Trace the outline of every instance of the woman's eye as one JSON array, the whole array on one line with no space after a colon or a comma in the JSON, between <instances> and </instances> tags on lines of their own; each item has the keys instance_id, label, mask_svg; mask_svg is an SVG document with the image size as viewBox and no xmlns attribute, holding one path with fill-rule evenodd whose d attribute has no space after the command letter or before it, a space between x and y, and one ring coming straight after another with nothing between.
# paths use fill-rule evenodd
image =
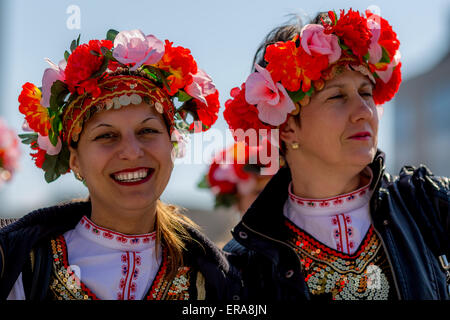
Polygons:
<instances>
[{"instance_id":1,"label":"woman's eye","mask_svg":"<svg viewBox=\"0 0 450 320\"><path fill-rule=\"evenodd\" d=\"M96 137L95 137L94 141L102 139L106 139L104 140L115 138L116 136L115 134L111 133L104 133L106 134L102 134Z\"/></svg>"},{"instance_id":2,"label":"woman's eye","mask_svg":"<svg viewBox=\"0 0 450 320\"><path fill-rule=\"evenodd\" d=\"M365 92L360 95L367 97L372 97L372 93L370 92Z\"/></svg>"},{"instance_id":3,"label":"woman's eye","mask_svg":"<svg viewBox=\"0 0 450 320\"><path fill-rule=\"evenodd\" d=\"M151 128L145 128L141 130L138 132L141 134L146 134L159 133L159 131Z\"/></svg>"},{"instance_id":4,"label":"woman's eye","mask_svg":"<svg viewBox=\"0 0 450 320\"><path fill-rule=\"evenodd\" d=\"M339 99L345 97L341 94L337 94L339 95L335 95L328 98L328 100Z\"/></svg>"}]
</instances>

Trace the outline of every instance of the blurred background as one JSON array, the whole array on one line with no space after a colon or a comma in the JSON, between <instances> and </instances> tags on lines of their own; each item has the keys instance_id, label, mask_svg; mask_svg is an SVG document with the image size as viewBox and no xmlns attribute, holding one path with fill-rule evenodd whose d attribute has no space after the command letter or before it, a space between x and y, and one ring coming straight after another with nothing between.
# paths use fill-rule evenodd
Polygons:
<instances>
[{"instance_id":1,"label":"blurred background","mask_svg":"<svg viewBox=\"0 0 450 320\"><path fill-rule=\"evenodd\" d=\"M351 1L321 0L310 1L280 0L229 0L225 1L197 0L188 1L176 0L166 1L144 0L117 1L113 0L79 1L54 0L50 1L0 0L0 116L20 134L24 117L18 111L18 96L24 83L28 81L40 87L43 72L47 65L43 58L48 58L56 63L62 59L72 40L80 34L82 43L92 39L105 39L107 29L125 30L140 29L146 34L153 34L162 40L167 39L190 49L199 66L211 76L220 92L222 106L228 98L230 90L244 82L250 71L254 52L268 31L288 20L290 14L298 14L306 21L318 12L351 8L362 11L368 8L374 9L389 21L401 42L403 82L396 98L385 105L385 110L380 126L380 148L387 153L387 170L396 175L403 164L417 165L424 163L437 175L450 176L449 162L450 158L450 4L449 0L407 1L380 0L376 1L355 0ZM46 184L42 171L34 166L28 146L21 146L20 167L11 180L0 189L0 217L20 217L32 210L74 198L87 197L87 189L69 173L50 184ZM207 164L189 164L180 162L176 164L169 184L162 197L164 201L179 205L187 209L187 214L197 222L211 239L220 245L230 238L229 230L240 219L234 210L213 210L214 196L206 189L198 189L197 185L208 168ZM221 112L215 127L230 136ZM211 155L225 146L204 145Z\"/></svg>"}]
</instances>

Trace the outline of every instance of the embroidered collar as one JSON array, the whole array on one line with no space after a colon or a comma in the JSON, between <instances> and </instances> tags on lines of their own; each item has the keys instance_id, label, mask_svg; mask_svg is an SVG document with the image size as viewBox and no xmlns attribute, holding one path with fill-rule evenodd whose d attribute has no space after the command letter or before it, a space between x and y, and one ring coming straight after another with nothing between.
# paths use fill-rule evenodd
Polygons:
<instances>
[{"instance_id":1,"label":"embroidered collar","mask_svg":"<svg viewBox=\"0 0 450 320\"><path fill-rule=\"evenodd\" d=\"M156 232L138 235L127 235L104 228L101 227L93 223L90 219L85 216L84 215L75 228L75 231L81 236L102 246L117 250L138 252L155 246Z\"/></svg>"},{"instance_id":2,"label":"embroidered collar","mask_svg":"<svg viewBox=\"0 0 450 320\"><path fill-rule=\"evenodd\" d=\"M312 199L297 197L292 191L292 182L290 183L288 188L289 196L289 200L291 207L298 213L304 215L325 215L336 214L336 212L349 212L360 208L368 203L373 191L369 187L373 177L372 170L367 167L363 172L369 174L370 178L369 182L364 186L354 191L334 197L321 199Z\"/></svg>"}]
</instances>

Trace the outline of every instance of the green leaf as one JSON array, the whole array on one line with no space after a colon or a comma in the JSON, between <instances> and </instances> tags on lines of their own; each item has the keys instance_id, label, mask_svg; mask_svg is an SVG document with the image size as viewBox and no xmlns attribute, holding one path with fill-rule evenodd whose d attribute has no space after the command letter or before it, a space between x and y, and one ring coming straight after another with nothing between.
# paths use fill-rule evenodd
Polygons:
<instances>
[{"instance_id":1,"label":"green leaf","mask_svg":"<svg viewBox=\"0 0 450 320\"><path fill-rule=\"evenodd\" d=\"M166 78L160 69L156 68L152 66L146 66L149 70L149 71L153 73L157 76L158 80L160 80L163 84L165 88L169 91L170 91L170 88L168 84L167 83Z\"/></svg>"},{"instance_id":2,"label":"green leaf","mask_svg":"<svg viewBox=\"0 0 450 320\"><path fill-rule=\"evenodd\" d=\"M226 207L230 207L237 202L237 196L234 194L217 194L216 197L215 208L217 208L221 206Z\"/></svg>"},{"instance_id":3,"label":"green leaf","mask_svg":"<svg viewBox=\"0 0 450 320\"><path fill-rule=\"evenodd\" d=\"M76 41L76 45L79 46L80 42L80 38L81 34L78 35L80 36L78 36Z\"/></svg>"},{"instance_id":4,"label":"green leaf","mask_svg":"<svg viewBox=\"0 0 450 320\"><path fill-rule=\"evenodd\" d=\"M370 59L370 53L368 52L367 54L363 56L363 58L366 62L367 61Z\"/></svg>"},{"instance_id":5,"label":"green leaf","mask_svg":"<svg viewBox=\"0 0 450 320\"><path fill-rule=\"evenodd\" d=\"M74 39L71 43L70 48L71 52L73 52L77 47L77 41L75 40Z\"/></svg>"},{"instance_id":6,"label":"green leaf","mask_svg":"<svg viewBox=\"0 0 450 320\"><path fill-rule=\"evenodd\" d=\"M184 102L188 101L192 99L192 96L191 96L184 91L182 90L180 90L178 91L176 96L177 96L178 101L183 102Z\"/></svg>"},{"instance_id":7,"label":"green leaf","mask_svg":"<svg viewBox=\"0 0 450 320\"><path fill-rule=\"evenodd\" d=\"M50 155L46 154L44 162L42 168L45 172L45 180L49 183L57 179L61 175L67 172L69 167L69 160L70 152L66 144L63 144L60 153L57 155Z\"/></svg>"},{"instance_id":8,"label":"green leaf","mask_svg":"<svg viewBox=\"0 0 450 320\"><path fill-rule=\"evenodd\" d=\"M198 188L207 189L205 188L210 188L210 186L207 179L207 175L204 175L202 179L197 185Z\"/></svg>"},{"instance_id":9,"label":"green leaf","mask_svg":"<svg viewBox=\"0 0 450 320\"><path fill-rule=\"evenodd\" d=\"M109 59L106 57L104 57L102 64L99 70L93 74L92 74L90 78L95 78L99 77L105 72L107 68L109 63Z\"/></svg>"},{"instance_id":10,"label":"green leaf","mask_svg":"<svg viewBox=\"0 0 450 320\"><path fill-rule=\"evenodd\" d=\"M113 29L109 29L107 32L106 36L106 40L110 40L110 41L114 42L115 38L119 32L118 31Z\"/></svg>"},{"instance_id":11,"label":"green leaf","mask_svg":"<svg viewBox=\"0 0 450 320\"><path fill-rule=\"evenodd\" d=\"M53 84L51 88L50 107L50 108L55 114L59 114L60 106L64 104L65 100L65 99L70 92L64 82L58 80L53 83Z\"/></svg>"},{"instance_id":12,"label":"green leaf","mask_svg":"<svg viewBox=\"0 0 450 320\"><path fill-rule=\"evenodd\" d=\"M382 48L382 57L380 61L378 62L381 63L387 63L389 64L391 62L389 56L388 52L387 51L383 46Z\"/></svg>"},{"instance_id":13,"label":"green leaf","mask_svg":"<svg viewBox=\"0 0 450 320\"><path fill-rule=\"evenodd\" d=\"M153 73L149 70L148 69L147 67L144 67L142 70L147 74L152 77L155 81L158 81L158 77Z\"/></svg>"},{"instance_id":14,"label":"green leaf","mask_svg":"<svg viewBox=\"0 0 450 320\"><path fill-rule=\"evenodd\" d=\"M37 141L38 135L37 133L27 133L25 134L18 134L19 138L20 138L22 143L25 144L32 144L32 143Z\"/></svg>"},{"instance_id":15,"label":"green leaf","mask_svg":"<svg viewBox=\"0 0 450 320\"><path fill-rule=\"evenodd\" d=\"M340 48L341 46L342 50L346 50L345 51L349 50L349 47L341 43L340 44Z\"/></svg>"},{"instance_id":16,"label":"green leaf","mask_svg":"<svg viewBox=\"0 0 450 320\"><path fill-rule=\"evenodd\" d=\"M310 98L311 97L314 91L314 86L313 88L312 84L310 90L306 92L306 96L307 94Z\"/></svg>"},{"instance_id":17,"label":"green leaf","mask_svg":"<svg viewBox=\"0 0 450 320\"><path fill-rule=\"evenodd\" d=\"M70 55L70 53L66 50L64 54L64 57L67 62Z\"/></svg>"},{"instance_id":18,"label":"green leaf","mask_svg":"<svg viewBox=\"0 0 450 320\"><path fill-rule=\"evenodd\" d=\"M293 102L295 103L303 99L305 95L305 94L300 87L300 89L298 91L294 92L287 90L287 92Z\"/></svg>"},{"instance_id":19,"label":"green leaf","mask_svg":"<svg viewBox=\"0 0 450 320\"><path fill-rule=\"evenodd\" d=\"M92 50L90 50L90 53L95 56L99 57L102 55L96 51Z\"/></svg>"}]
</instances>

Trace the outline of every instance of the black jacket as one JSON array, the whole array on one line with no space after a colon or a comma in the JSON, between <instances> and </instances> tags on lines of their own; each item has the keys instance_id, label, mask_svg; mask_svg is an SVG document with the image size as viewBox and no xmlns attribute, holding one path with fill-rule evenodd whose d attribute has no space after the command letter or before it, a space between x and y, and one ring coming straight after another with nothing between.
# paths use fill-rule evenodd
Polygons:
<instances>
[{"instance_id":1,"label":"black jacket","mask_svg":"<svg viewBox=\"0 0 450 320\"><path fill-rule=\"evenodd\" d=\"M449 299L448 285L445 272L439 261L438 257L445 254L450 260L450 183L448 178L436 177L424 166L417 168L406 166L402 168L399 177L394 177L384 172L384 154L379 151L370 166L374 174L371 186L374 190L370 203L370 210L373 226L381 239L393 272L398 299ZM246 290L249 298L285 300L309 300L311 296L302 275L300 261L295 252L285 241L285 237L288 233L283 222L283 206L288 196L288 185L291 180L289 167L284 167L274 176L260 195L247 211L242 220L232 231L234 239L227 244L224 249L234 254L233 261L243 270Z\"/></svg>"},{"instance_id":2,"label":"black jacket","mask_svg":"<svg viewBox=\"0 0 450 320\"><path fill-rule=\"evenodd\" d=\"M84 214L90 217L91 207L90 202L74 202L63 205L40 209L32 212L15 222L0 229L0 300L6 299L20 273L28 268L30 257L30 252L33 248L35 252L34 274L25 279L27 273L23 273L24 288L27 299L34 300L44 300L47 296L47 291L52 263L52 257L49 251L49 238L60 235L74 228ZM187 243L184 258L186 264L201 272L205 280L206 299L212 301L237 299L241 289L241 282L237 272L228 262L224 253L202 234L191 227L186 228L195 241ZM190 287L190 297L197 297L195 282Z\"/></svg>"}]
</instances>

